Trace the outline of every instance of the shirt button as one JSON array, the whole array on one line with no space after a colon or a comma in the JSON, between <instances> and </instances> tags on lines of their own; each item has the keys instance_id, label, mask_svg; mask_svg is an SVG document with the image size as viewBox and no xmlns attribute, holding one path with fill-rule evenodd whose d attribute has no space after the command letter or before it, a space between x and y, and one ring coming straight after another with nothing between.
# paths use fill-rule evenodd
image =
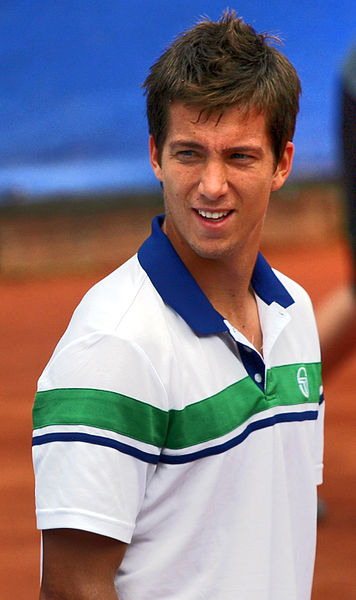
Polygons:
<instances>
[{"instance_id":1,"label":"shirt button","mask_svg":"<svg viewBox=\"0 0 356 600\"><path fill-rule=\"evenodd\" d=\"M262 377L260 373L256 373L254 376L254 378L257 383L261 383L262 381Z\"/></svg>"}]
</instances>

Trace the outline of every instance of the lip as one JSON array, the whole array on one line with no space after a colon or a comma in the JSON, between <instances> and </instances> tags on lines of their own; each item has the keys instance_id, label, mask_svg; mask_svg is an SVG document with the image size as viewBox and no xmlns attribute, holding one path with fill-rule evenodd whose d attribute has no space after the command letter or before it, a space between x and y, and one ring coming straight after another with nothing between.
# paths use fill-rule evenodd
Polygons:
<instances>
[{"instance_id":1,"label":"lip","mask_svg":"<svg viewBox=\"0 0 356 600\"><path fill-rule=\"evenodd\" d=\"M193 211L200 223L201 223L208 227L220 227L227 222L230 218L234 211L232 209L222 208L204 208L200 207L198 208L193 208ZM201 215L199 211L210 214L223 213L227 213L219 218L208 218L202 215Z\"/></svg>"}]
</instances>

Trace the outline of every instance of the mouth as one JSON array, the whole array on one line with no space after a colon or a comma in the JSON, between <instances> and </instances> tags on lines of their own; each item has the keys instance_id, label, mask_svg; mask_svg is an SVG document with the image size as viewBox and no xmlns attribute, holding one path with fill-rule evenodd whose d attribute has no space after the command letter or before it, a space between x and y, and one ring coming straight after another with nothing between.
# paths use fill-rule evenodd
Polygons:
<instances>
[{"instance_id":1,"label":"mouth","mask_svg":"<svg viewBox=\"0 0 356 600\"><path fill-rule=\"evenodd\" d=\"M218 222L223 220L232 212L231 210L221 211L210 211L198 209L195 209L198 214L203 218L208 221L213 222Z\"/></svg>"}]
</instances>

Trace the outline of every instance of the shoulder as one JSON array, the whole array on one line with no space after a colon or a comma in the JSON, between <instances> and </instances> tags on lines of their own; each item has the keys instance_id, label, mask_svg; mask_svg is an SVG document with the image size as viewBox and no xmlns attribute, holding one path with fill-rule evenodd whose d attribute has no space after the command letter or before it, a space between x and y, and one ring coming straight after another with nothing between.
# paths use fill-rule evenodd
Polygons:
<instances>
[{"instance_id":1,"label":"shoulder","mask_svg":"<svg viewBox=\"0 0 356 600\"><path fill-rule=\"evenodd\" d=\"M310 349L314 347L315 355L319 361L320 350L319 345L319 338L313 305L308 292L298 283L282 273L275 271L277 276L290 294L294 301L287 309L290 319L290 330L293 334L294 338L300 340L304 345L307 339Z\"/></svg>"},{"instance_id":2,"label":"shoulder","mask_svg":"<svg viewBox=\"0 0 356 600\"><path fill-rule=\"evenodd\" d=\"M301 306L308 307L312 308L312 302L308 292L299 283L292 279L288 276L274 268L273 267L273 271L292 297L296 306Z\"/></svg>"},{"instance_id":3,"label":"shoulder","mask_svg":"<svg viewBox=\"0 0 356 600\"><path fill-rule=\"evenodd\" d=\"M136 254L126 262L92 287L85 295L74 311L67 329L57 347L57 351L75 340L91 335L97 331L107 335L121 335L125 330L130 330L129 323L135 323L148 320L152 305L162 302L160 297L139 262Z\"/></svg>"},{"instance_id":4,"label":"shoulder","mask_svg":"<svg viewBox=\"0 0 356 600\"><path fill-rule=\"evenodd\" d=\"M122 318L134 303L136 298L140 293L148 277L141 267L137 259L137 255L135 255L114 271L93 286L85 295L75 311L72 320L79 323L83 320L91 322L93 328L101 330L114 330Z\"/></svg>"},{"instance_id":5,"label":"shoulder","mask_svg":"<svg viewBox=\"0 0 356 600\"><path fill-rule=\"evenodd\" d=\"M313 305L312 301L308 292L298 283L289 277L275 270L277 276L288 291L294 302L286 309L291 319L291 326L296 335L303 337L308 336L309 339L315 339L318 345L318 335L316 322Z\"/></svg>"},{"instance_id":6,"label":"shoulder","mask_svg":"<svg viewBox=\"0 0 356 600\"><path fill-rule=\"evenodd\" d=\"M67 328L57 345L38 382L38 391L61 388L74 388L106 390L139 399L148 397L161 398L165 401L165 396L160 377L156 367L160 365L160 358L170 342L165 323L167 311L161 298L135 256L92 287L85 295L75 310ZM157 403L161 406L161 400Z\"/></svg>"},{"instance_id":7,"label":"shoulder","mask_svg":"<svg viewBox=\"0 0 356 600\"><path fill-rule=\"evenodd\" d=\"M87 402L92 393L97 400L109 401L111 397L107 393L119 395L151 404L158 408L166 408L166 395L160 376L155 367L155 357L162 355L162 347L156 352L145 343L146 332L149 328L150 318L143 307L160 300L155 297L153 285L139 265L135 257L90 289L77 307L65 332L56 347L38 381L37 392L56 391L58 398L66 397L66 390L70 390L69 397L74 399L85 397Z\"/></svg>"},{"instance_id":8,"label":"shoulder","mask_svg":"<svg viewBox=\"0 0 356 600\"><path fill-rule=\"evenodd\" d=\"M315 316L311 299L307 291L298 283L289 277L273 268L274 273L291 296L292 302L282 310L285 325L278 344L275 348L274 360L279 364L292 364L319 363L320 359L320 347L317 326Z\"/></svg>"}]
</instances>

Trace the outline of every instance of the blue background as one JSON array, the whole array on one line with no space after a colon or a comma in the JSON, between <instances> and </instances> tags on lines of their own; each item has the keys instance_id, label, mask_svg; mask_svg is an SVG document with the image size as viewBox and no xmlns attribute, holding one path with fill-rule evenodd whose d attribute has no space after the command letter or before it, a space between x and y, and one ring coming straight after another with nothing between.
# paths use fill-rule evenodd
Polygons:
<instances>
[{"instance_id":1,"label":"blue background","mask_svg":"<svg viewBox=\"0 0 356 600\"><path fill-rule=\"evenodd\" d=\"M203 15L217 20L227 4L221 1L177 0L86 1L82 0L15 1L3 0L0 6L0 201L11 198L32 199L44 194L83 192L95 193L131 189L146 189L156 185L147 160L147 130L144 99L141 86L149 68L177 33L191 26ZM303 92L296 136L295 177L335 176L338 164L337 124L338 78L342 61L356 34L356 2L352 0L297 1L299 2L247 0L230 6L258 31L265 31L282 36L284 44L282 49L296 67L302 82Z\"/></svg>"}]
</instances>

